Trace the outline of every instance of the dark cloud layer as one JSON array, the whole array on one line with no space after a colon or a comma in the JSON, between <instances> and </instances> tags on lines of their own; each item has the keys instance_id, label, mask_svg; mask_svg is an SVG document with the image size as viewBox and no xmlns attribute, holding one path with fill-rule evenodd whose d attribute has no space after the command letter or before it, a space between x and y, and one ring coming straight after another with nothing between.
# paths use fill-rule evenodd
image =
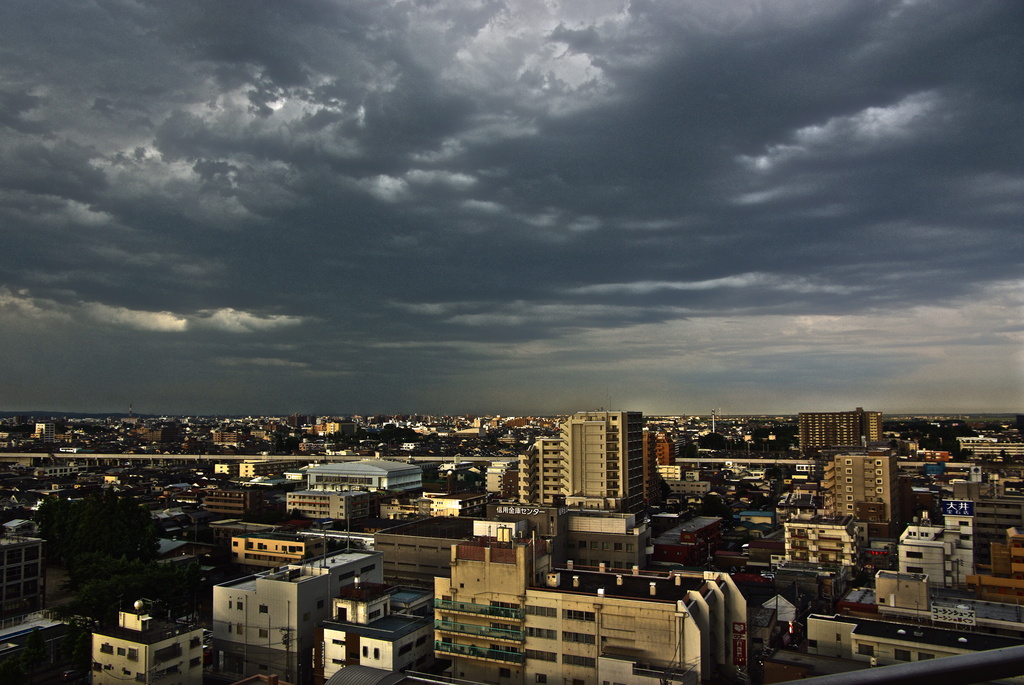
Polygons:
<instances>
[{"instance_id":1,"label":"dark cloud layer","mask_svg":"<svg viewBox=\"0 0 1024 685\"><path fill-rule=\"evenodd\" d=\"M151 412L418 411L556 412L611 403L656 412L754 412L866 406L889 411L1014 411L1022 407L1022 218L1024 214L1024 11L1014 2L600 2L329 2L13 2L0 9L0 346L1 408L138 409Z\"/></svg>"}]
</instances>

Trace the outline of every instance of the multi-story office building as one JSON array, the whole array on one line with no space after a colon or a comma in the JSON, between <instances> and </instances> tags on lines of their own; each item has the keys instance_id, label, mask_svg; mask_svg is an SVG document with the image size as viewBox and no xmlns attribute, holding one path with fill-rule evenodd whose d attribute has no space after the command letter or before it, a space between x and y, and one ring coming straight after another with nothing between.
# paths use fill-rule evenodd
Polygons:
<instances>
[{"instance_id":1,"label":"multi-story office building","mask_svg":"<svg viewBox=\"0 0 1024 685\"><path fill-rule=\"evenodd\" d=\"M785 523L786 561L854 568L859 567L859 556L860 548L856 525L851 515L837 517L818 517L806 519L791 519Z\"/></svg>"},{"instance_id":2,"label":"multi-story office building","mask_svg":"<svg viewBox=\"0 0 1024 685\"><path fill-rule=\"evenodd\" d=\"M473 681L517 684L534 683L590 683L615 682L648 685L670 683L696 685L718 673L732 679L746 665L746 602L727 573L712 572L656 574L636 570L620 573L551 568L547 541L520 537L503 543L489 537L461 543L452 548L452 577L435 580L435 655L452 660L452 677Z\"/></svg>"},{"instance_id":3,"label":"multi-story office building","mask_svg":"<svg viewBox=\"0 0 1024 685\"><path fill-rule=\"evenodd\" d=\"M864 530L865 536L869 539L894 537L899 534L900 496L896 458L885 453L870 452L866 454L838 454L826 466L822 485L825 491L825 509L832 516L852 516Z\"/></svg>"},{"instance_id":4,"label":"multi-story office building","mask_svg":"<svg viewBox=\"0 0 1024 685\"><path fill-rule=\"evenodd\" d=\"M566 538L549 536L550 543L560 549L554 552L553 563L561 562L561 549L564 545L566 561L579 566L631 569L635 566L646 568L648 560L648 551L652 538L649 520L637 514L620 512L586 511L568 511Z\"/></svg>"},{"instance_id":5,"label":"multi-story office building","mask_svg":"<svg viewBox=\"0 0 1024 685\"><path fill-rule=\"evenodd\" d=\"M312 678L312 658L316 626L332 616L332 601L343 587L357 582L378 583L382 582L382 553L347 551L312 559L301 565L296 564L216 585L213 590L213 667L218 675L235 679L260 674L276 674L291 682L308 684Z\"/></svg>"},{"instance_id":6,"label":"multi-story office building","mask_svg":"<svg viewBox=\"0 0 1024 685\"><path fill-rule=\"evenodd\" d=\"M119 611L119 627L94 630L92 637L92 683L96 685L121 685L125 682L167 685L203 685L203 657L202 628L153 618L144 609L144 601L138 600L133 611Z\"/></svg>"},{"instance_id":7,"label":"multi-story office building","mask_svg":"<svg viewBox=\"0 0 1024 685\"><path fill-rule=\"evenodd\" d=\"M261 459L263 460L246 460L238 465L238 477L242 479L251 479L268 476L281 475L286 471L292 469L297 469L308 465L310 460Z\"/></svg>"},{"instance_id":8,"label":"multi-story office building","mask_svg":"<svg viewBox=\"0 0 1024 685\"><path fill-rule=\"evenodd\" d=\"M841 412L800 412L798 418L800 447L803 451L836 448L863 447L867 443L876 442L882 439L882 412L866 411L859 407L853 411Z\"/></svg>"},{"instance_id":9,"label":"multi-story office building","mask_svg":"<svg viewBox=\"0 0 1024 685\"><path fill-rule=\"evenodd\" d=\"M55 424L51 422L39 422L35 424L35 430L32 436L33 438L45 443L50 443L55 442Z\"/></svg>"},{"instance_id":10,"label":"multi-story office building","mask_svg":"<svg viewBox=\"0 0 1024 685\"><path fill-rule=\"evenodd\" d=\"M24 614L42 609L45 592L45 569L43 555L43 539L6 535L0 538L0 618Z\"/></svg>"}]
</instances>

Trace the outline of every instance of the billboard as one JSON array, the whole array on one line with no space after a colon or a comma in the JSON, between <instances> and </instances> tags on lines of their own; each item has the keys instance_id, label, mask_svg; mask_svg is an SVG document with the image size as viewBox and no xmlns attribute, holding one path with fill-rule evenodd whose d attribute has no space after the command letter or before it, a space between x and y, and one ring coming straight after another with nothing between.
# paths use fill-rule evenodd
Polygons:
<instances>
[{"instance_id":1,"label":"billboard","mask_svg":"<svg viewBox=\"0 0 1024 685\"><path fill-rule=\"evenodd\" d=\"M974 607L963 604L958 605L950 603L933 602L931 608L932 620L937 622L950 623L971 626L976 625L976 613Z\"/></svg>"},{"instance_id":2,"label":"billboard","mask_svg":"<svg viewBox=\"0 0 1024 685\"><path fill-rule=\"evenodd\" d=\"M974 502L966 500L942 500L942 514L949 516L974 516Z\"/></svg>"}]
</instances>

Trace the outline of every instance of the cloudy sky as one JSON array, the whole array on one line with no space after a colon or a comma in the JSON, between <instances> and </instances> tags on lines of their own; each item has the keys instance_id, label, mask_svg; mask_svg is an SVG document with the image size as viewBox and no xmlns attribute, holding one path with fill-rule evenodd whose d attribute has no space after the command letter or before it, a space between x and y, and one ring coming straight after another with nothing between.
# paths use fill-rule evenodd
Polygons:
<instances>
[{"instance_id":1,"label":"cloudy sky","mask_svg":"<svg viewBox=\"0 0 1024 685\"><path fill-rule=\"evenodd\" d=\"M1024 411L1024 5L1013 0L800 1L644 0L65 0L5 0L0 7L0 409L167 413L566 412L603 406L657 413L748 413L865 408L890 412Z\"/></svg>"}]
</instances>

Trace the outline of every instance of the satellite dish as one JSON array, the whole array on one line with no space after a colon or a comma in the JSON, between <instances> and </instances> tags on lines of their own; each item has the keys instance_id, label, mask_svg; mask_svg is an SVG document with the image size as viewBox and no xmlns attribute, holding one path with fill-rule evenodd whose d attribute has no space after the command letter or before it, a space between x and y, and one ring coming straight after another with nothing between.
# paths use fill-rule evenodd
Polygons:
<instances>
[{"instance_id":1,"label":"satellite dish","mask_svg":"<svg viewBox=\"0 0 1024 685\"><path fill-rule=\"evenodd\" d=\"M142 612L144 607L144 601L141 599L135 601L134 606L136 612Z\"/></svg>"}]
</instances>

